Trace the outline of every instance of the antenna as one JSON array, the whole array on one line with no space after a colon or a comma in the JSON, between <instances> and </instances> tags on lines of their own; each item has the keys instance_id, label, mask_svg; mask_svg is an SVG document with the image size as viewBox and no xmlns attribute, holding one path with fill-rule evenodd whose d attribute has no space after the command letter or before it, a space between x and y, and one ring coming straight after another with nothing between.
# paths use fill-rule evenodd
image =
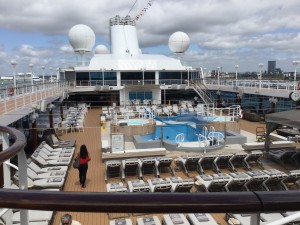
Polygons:
<instances>
[{"instance_id":1,"label":"antenna","mask_svg":"<svg viewBox=\"0 0 300 225\"><path fill-rule=\"evenodd\" d=\"M146 5L140 12L141 13L139 13L135 16L134 20L136 21L140 20L138 19L141 18L146 12L153 4L154 0L148 0L147 4ZM129 14L137 2L137 0L136 0L129 11L127 15Z\"/></svg>"},{"instance_id":2,"label":"antenna","mask_svg":"<svg viewBox=\"0 0 300 225\"><path fill-rule=\"evenodd\" d=\"M139 0L135 0L134 4L132 6L126 16L128 16L137 2Z\"/></svg>"}]
</instances>

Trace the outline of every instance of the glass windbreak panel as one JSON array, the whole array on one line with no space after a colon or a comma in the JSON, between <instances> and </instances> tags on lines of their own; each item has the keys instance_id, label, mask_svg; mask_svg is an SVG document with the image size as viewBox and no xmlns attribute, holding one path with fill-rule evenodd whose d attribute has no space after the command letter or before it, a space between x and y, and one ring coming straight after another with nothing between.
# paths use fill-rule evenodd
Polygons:
<instances>
[{"instance_id":1,"label":"glass windbreak panel","mask_svg":"<svg viewBox=\"0 0 300 225\"><path fill-rule=\"evenodd\" d=\"M182 72L182 80L187 80L188 78L188 73L186 72Z\"/></svg>"},{"instance_id":2,"label":"glass windbreak panel","mask_svg":"<svg viewBox=\"0 0 300 225\"><path fill-rule=\"evenodd\" d=\"M92 80L102 80L102 72L90 72L91 81Z\"/></svg>"},{"instance_id":3,"label":"glass windbreak panel","mask_svg":"<svg viewBox=\"0 0 300 225\"><path fill-rule=\"evenodd\" d=\"M78 81L83 80L87 80L88 82L89 78L89 72L76 72L76 80Z\"/></svg>"},{"instance_id":4,"label":"glass windbreak panel","mask_svg":"<svg viewBox=\"0 0 300 225\"><path fill-rule=\"evenodd\" d=\"M152 98L152 92L150 91L144 91L146 92L140 91L130 91L129 94L129 100L134 100L138 99L142 101L146 99L149 100L153 99Z\"/></svg>"},{"instance_id":5,"label":"glass windbreak panel","mask_svg":"<svg viewBox=\"0 0 300 225\"><path fill-rule=\"evenodd\" d=\"M105 85L114 86L118 85L117 84L117 72L113 72L115 71L111 72L104 72L104 75Z\"/></svg>"},{"instance_id":6,"label":"glass windbreak panel","mask_svg":"<svg viewBox=\"0 0 300 225\"><path fill-rule=\"evenodd\" d=\"M155 72L144 72L144 79L147 80L155 80Z\"/></svg>"},{"instance_id":7,"label":"glass windbreak panel","mask_svg":"<svg viewBox=\"0 0 300 225\"><path fill-rule=\"evenodd\" d=\"M105 80L117 80L117 73L115 72L104 72L104 76Z\"/></svg>"},{"instance_id":8,"label":"glass windbreak panel","mask_svg":"<svg viewBox=\"0 0 300 225\"><path fill-rule=\"evenodd\" d=\"M152 98L152 92L150 91L146 92L145 93L145 99L147 99L151 100Z\"/></svg>"},{"instance_id":9,"label":"glass windbreak panel","mask_svg":"<svg viewBox=\"0 0 300 225\"><path fill-rule=\"evenodd\" d=\"M190 72L190 79L198 79L199 77L199 72L197 71L192 71L194 72Z\"/></svg>"},{"instance_id":10,"label":"glass windbreak panel","mask_svg":"<svg viewBox=\"0 0 300 225\"><path fill-rule=\"evenodd\" d=\"M159 75L159 79L181 79L181 72L160 72Z\"/></svg>"},{"instance_id":11,"label":"glass windbreak panel","mask_svg":"<svg viewBox=\"0 0 300 225\"><path fill-rule=\"evenodd\" d=\"M121 72L121 80L142 80L143 75L142 72Z\"/></svg>"}]
</instances>

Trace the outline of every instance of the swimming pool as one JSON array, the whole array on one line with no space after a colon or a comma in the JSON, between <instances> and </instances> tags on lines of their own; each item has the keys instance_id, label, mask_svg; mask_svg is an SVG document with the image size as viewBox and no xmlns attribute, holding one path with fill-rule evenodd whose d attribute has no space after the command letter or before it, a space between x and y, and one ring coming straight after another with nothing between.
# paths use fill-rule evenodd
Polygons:
<instances>
[{"instance_id":1,"label":"swimming pool","mask_svg":"<svg viewBox=\"0 0 300 225\"><path fill-rule=\"evenodd\" d=\"M148 123L148 120L146 119L128 119L126 120L120 120L118 121L118 125L126 125L130 126L139 125L143 125Z\"/></svg>"},{"instance_id":2,"label":"swimming pool","mask_svg":"<svg viewBox=\"0 0 300 225\"><path fill-rule=\"evenodd\" d=\"M215 122L220 122L231 121L231 118L233 117L225 116L205 116L202 118L208 121Z\"/></svg>"},{"instance_id":3,"label":"swimming pool","mask_svg":"<svg viewBox=\"0 0 300 225\"><path fill-rule=\"evenodd\" d=\"M198 137L199 136L195 135L201 133L201 130L192 127L187 125L168 125L164 126L157 126L155 132L150 134L142 135L140 136L141 140L145 141L158 140L162 139L165 140L175 141L175 138L178 134L183 133L184 135L184 142L189 142L198 141Z\"/></svg>"}]
</instances>

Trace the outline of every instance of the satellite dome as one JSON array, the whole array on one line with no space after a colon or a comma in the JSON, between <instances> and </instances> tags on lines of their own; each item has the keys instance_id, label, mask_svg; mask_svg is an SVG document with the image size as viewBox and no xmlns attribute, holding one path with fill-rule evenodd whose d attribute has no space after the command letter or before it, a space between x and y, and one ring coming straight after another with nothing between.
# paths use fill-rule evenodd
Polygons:
<instances>
[{"instance_id":1,"label":"satellite dome","mask_svg":"<svg viewBox=\"0 0 300 225\"><path fill-rule=\"evenodd\" d=\"M92 49L95 43L95 34L94 32L89 26L81 24L80 24L73 26L70 30L68 35L69 37L69 42L73 48L75 52L90 52Z\"/></svg>"},{"instance_id":2,"label":"satellite dome","mask_svg":"<svg viewBox=\"0 0 300 225\"><path fill-rule=\"evenodd\" d=\"M168 42L170 50L175 53L183 53L189 48L190 40L187 34L183 32L179 31L174 33L170 36L169 41L170 42Z\"/></svg>"},{"instance_id":3,"label":"satellite dome","mask_svg":"<svg viewBox=\"0 0 300 225\"><path fill-rule=\"evenodd\" d=\"M97 45L95 49L95 54L107 54L108 52L108 50L106 46L102 45Z\"/></svg>"}]
</instances>

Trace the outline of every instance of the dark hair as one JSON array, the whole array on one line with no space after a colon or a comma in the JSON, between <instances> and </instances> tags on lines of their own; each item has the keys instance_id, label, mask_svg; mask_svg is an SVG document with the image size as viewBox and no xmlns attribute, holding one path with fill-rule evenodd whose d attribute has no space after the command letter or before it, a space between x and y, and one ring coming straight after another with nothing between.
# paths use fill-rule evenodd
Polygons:
<instances>
[{"instance_id":1,"label":"dark hair","mask_svg":"<svg viewBox=\"0 0 300 225\"><path fill-rule=\"evenodd\" d=\"M61 218L61 223L64 224L69 224L72 220L72 216L69 214L64 214Z\"/></svg>"},{"instance_id":2,"label":"dark hair","mask_svg":"<svg viewBox=\"0 0 300 225\"><path fill-rule=\"evenodd\" d=\"M82 144L84 145L81 145L80 150L80 157L82 158L86 158L88 155L88 153L86 145Z\"/></svg>"}]
</instances>

